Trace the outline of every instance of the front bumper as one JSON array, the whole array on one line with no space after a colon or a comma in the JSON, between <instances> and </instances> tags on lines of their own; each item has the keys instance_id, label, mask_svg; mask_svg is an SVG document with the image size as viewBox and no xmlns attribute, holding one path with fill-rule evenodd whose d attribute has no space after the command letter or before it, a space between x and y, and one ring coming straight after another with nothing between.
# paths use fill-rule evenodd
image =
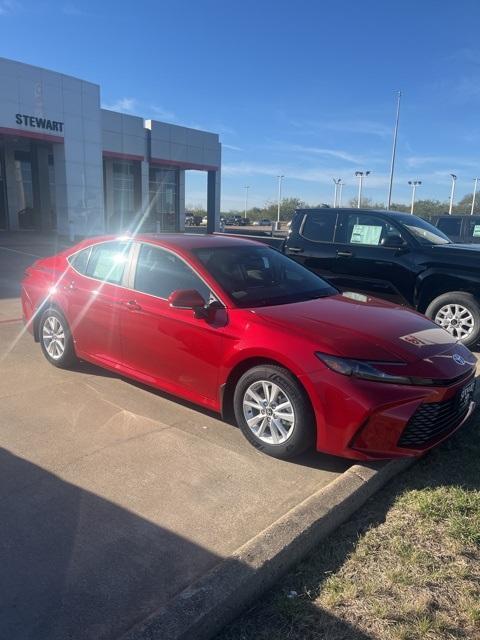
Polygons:
<instances>
[{"instance_id":1,"label":"front bumper","mask_svg":"<svg viewBox=\"0 0 480 640\"><path fill-rule=\"evenodd\" d=\"M365 381L341 376L326 369L301 378L313 404L317 426L317 451L359 460L369 460L420 456L450 436L468 421L475 408L472 393L455 412L456 402L465 387L475 381L473 372L454 385L443 387L425 387L398 385ZM432 412L422 410L427 404ZM444 407L454 407L449 414Z\"/></svg>"}]
</instances>

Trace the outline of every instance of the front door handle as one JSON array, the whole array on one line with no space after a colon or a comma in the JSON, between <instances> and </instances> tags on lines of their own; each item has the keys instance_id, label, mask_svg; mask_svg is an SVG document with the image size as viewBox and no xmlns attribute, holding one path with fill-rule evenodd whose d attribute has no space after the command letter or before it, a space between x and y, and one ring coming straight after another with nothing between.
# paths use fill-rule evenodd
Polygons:
<instances>
[{"instance_id":1,"label":"front door handle","mask_svg":"<svg viewBox=\"0 0 480 640\"><path fill-rule=\"evenodd\" d=\"M125 302L125 306L130 310L135 311L139 311L141 310L141 306L134 300L129 301Z\"/></svg>"},{"instance_id":2,"label":"front door handle","mask_svg":"<svg viewBox=\"0 0 480 640\"><path fill-rule=\"evenodd\" d=\"M299 247L288 247L288 251L291 253L299 253L303 252L303 248Z\"/></svg>"},{"instance_id":3,"label":"front door handle","mask_svg":"<svg viewBox=\"0 0 480 640\"><path fill-rule=\"evenodd\" d=\"M337 257L342 257L349 258L354 256L352 255L354 255L352 251L344 251L338 250L336 253Z\"/></svg>"}]
</instances>

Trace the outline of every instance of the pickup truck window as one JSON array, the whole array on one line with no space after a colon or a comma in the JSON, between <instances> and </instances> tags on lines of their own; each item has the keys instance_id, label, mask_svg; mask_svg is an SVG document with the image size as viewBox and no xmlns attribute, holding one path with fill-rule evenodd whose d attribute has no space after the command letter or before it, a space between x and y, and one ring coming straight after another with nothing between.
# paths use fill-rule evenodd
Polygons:
<instances>
[{"instance_id":1,"label":"pickup truck window","mask_svg":"<svg viewBox=\"0 0 480 640\"><path fill-rule=\"evenodd\" d=\"M302 222L301 231L301 235L308 240L316 242L333 242L337 218L337 213L325 211L320 213L311 214L307 214Z\"/></svg>"},{"instance_id":2,"label":"pickup truck window","mask_svg":"<svg viewBox=\"0 0 480 640\"><path fill-rule=\"evenodd\" d=\"M358 244L370 246L388 246L388 240L393 236L400 236L400 232L387 221L382 218L373 215L360 213L356 214L348 214L343 232L344 242L351 244Z\"/></svg>"},{"instance_id":3,"label":"pickup truck window","mask_svg":"<svg viewBox=\"0 0 480 640\"><path fill-rule=\"evenodd\" d=\"M405 227L416 239L419 242L424 245L433 245L450 244L451 240L440 230L424 220L420 218L406 214L396 214L395 219L398 223Z\"/></svg>"},{"instance_id":4,"label":"pickup truck window","mask_svg":"<svg viewBox=\"0 0 480 640\"><path fill-rule=\"evenodd\" d=\"M455 218L441 218L438 221L437 227L443 232L448 235L461 235L461 219Z\"/></svg>"}]
</instances>

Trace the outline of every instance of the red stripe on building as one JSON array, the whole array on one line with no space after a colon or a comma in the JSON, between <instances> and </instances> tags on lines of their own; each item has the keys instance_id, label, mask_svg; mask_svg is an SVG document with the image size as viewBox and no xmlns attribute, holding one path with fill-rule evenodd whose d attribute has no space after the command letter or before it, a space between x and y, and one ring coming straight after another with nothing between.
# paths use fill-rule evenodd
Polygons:
<instances>
[{"instance_id":1,"label":"red stripe on building","mask_svg":"<svg viewBox=\"0 0 480 640\"><path fill-rule=\"evenodd\" d=\"M46 141L54 143L64 143L64 138L60 136L34 132L29 130L23 130L10 128L0 127L0 134L12 136L28 138L33 139Z\"/></svg>"}]
</instances>

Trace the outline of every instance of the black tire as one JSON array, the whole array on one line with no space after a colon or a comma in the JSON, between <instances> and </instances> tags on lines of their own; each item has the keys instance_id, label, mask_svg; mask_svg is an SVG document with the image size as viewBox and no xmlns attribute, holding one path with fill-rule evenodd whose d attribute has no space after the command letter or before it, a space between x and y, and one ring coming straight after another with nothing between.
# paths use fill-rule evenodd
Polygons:
<instances>
[{"instance_id":1,"label":"black tire","mask_svg":"<svg viewBox=\"0 0 480 640\"><path fill-rule=\"evenodd\" d=\"M61 312L55 308L48 308L42 314L39 325L38 335L43 354L50 363L59 368L71 368L77 361L73 340L67 321ZM64 348L62 354L59 353L60 349L53 349L53 352L48 350L49 340L45 335L52 331L52 323L55 328L55 335L60 336L64 336L63 340Z\"/></svg>"},{"instance_id":2,"label":"black tire","mask_svg":"<svg viewBox=\"0 0 480 640\"><path fill-rule=\"evenodd\" d=\"M260 365L253 368L244 373L238 381L235 388L233 402L236 421L248 441L259 450L275 458L287 459L298 455L313 445L315 433L315 423L313 413L309 402L304 390L291 373L282 367L273 365ZM262 381L273 384L280 388L278 395L281 401L285 396L293 410L294 421L291 433L288 433L290 422L280 420L280 424L288 434L285 441L277 444L266 442L253 433L247 422L244 410L244 400L248 389L253 385ZM271 437L271 422L274 418L269 416L265 416L268 426L265 427L264 437ZM274 427L275 432L282 437L281 433ZM273 424L278 424L278 418ZM260 416L257 412L254 417ZM258 420L263 422L263 417Z\"/></svg>"},{"instance_id":3,"label":"black tire","mask_svg":"<svg viewBox=\"0 0 480 640\"><path fill-rule=\"evenodd\" d=\"M434 299L429 305L426 310L425 315L441 326L442 325L437 316L441 309L447 305L459 305L468 311L473 319L473 325L471 331L463 338L459 337L458 331L454 326L450 326L447 330L464 345L468 347L476 345L480 339L480 308L479 304L472 294L461 292L450 292L441 295Z\"/></svg>"}]
</instances>

